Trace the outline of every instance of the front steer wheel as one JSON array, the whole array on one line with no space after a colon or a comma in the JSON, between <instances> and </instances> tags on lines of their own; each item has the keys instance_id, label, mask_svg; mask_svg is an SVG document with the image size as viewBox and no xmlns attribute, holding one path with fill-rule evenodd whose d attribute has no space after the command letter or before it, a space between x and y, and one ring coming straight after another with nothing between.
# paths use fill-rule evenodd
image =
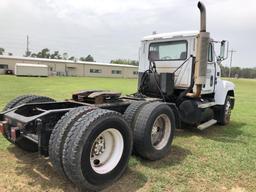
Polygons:
<instances>
[{"instance_id":1,"label":"front steer wheel","mask_svg":"<svg viewBox=\"0 0 256 192\"><path fill-rule=\"evenodd\" d=\"M87 190L98 191L108 186L121 177L125 170L126 169L132 148L132 131L125 120L123 118L121 114L113 111L101 109L96 109L85 114L77 120L77 122L73 125L66 138L63 149L63 162L64 170L69 179L83 190Z\"/></svg>"},{"instance_id":2,"label":"front steer wheel","mask_svg":"<svg viewBox=\"0 0 256 192\"><path fill-rule=\"evenodd\" d=\"M9 102L5 107L3 110L4 111L9 110L23 104L34 103L54 102L56 101L46 96L27 95L23 95L18 97L17 97ZM38 150L38 145L32 141L24 137L20 137L17 141L13 142L7 134L4 134L4 137L8 140L16 145L22 149L28 152L37 152Z\"/></svg>"},{"instance_id":3,"label":"front steer wheel","mask_svg":"<svg viewBox=\"0 0 256 192\"><path fill-rule=\"evenodd\" d=\"M232 108L230 96L228 95L227 95L224 105L223 104L220 108L219 115L219 119L218 123L221 125L226 125L230 123L231 112Z\"/></svg>"}]
</instances>

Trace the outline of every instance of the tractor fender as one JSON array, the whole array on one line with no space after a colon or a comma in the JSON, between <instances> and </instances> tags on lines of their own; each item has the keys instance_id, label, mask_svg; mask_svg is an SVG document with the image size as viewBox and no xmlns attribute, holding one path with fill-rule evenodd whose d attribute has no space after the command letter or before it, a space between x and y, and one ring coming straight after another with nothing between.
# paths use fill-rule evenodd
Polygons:
<instances>
[{"instance_id":1,"label":"tractor fender","mask_svg":"<svg viewBox=\"0 0 256 192\"><path fill-rule=\"evenodd\" d=\"M230 82L231 81L222 80L218 80L215 88L215 101L216 105L224 105L226 98L227 95L231 96L229 97L233 97L235 96L234 93L235 87L234 83Z\"/></svg>"}]
</instances>

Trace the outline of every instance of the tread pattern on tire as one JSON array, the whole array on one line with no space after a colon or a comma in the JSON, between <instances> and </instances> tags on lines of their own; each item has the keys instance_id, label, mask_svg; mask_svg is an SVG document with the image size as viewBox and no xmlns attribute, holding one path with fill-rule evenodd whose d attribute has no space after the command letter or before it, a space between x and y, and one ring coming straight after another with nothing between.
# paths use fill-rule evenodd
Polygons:
<instances>
[{"instance_id":1,"label":"tread pattern on tire","mask_svg":"<svg viewBox=\"0 0 256 192\"><path fill-rule=\"evenodd\" d=\"M152 113L156 108L158 106L164 103L160 102L151 102L153 103L149 103L144 106L143 107L138 115L138 116L135 123L134 134L134 147L136 154L138 154L142 157L149 160L157 160L163 157L156 157L151 153L150 155L146 149L145 151L145 143L144 143L146 138L145 137L146 126L149 118ZM172 125L172 129L171 131L174 131L175 127L175 125ZM175 124L175 121L172 122ZM170 133L172 134L174 132Z\"/></svg>"},{"instance_id":2,"label":"tread pattern on tire","mask_svg":"<svg viewBox=\"0 0 256 192\"><path fill-rule=\"evenodd\" d=\"M45 96L40 96L32 95L30 96L29 96L18 102L16 105L17 106L24 104L33 103L37 103L52 102L57 102L53 99Z\"/></svg>"},{"instance_id":3,"label":"tread pattern on tire","mask_svg":"<svg viewBox=\"0 0 256 192\"><path fill-rule=\"evenodd\" d=\"M16 104L18 103L22 100L28 97L35 96L33 95L23 95L19 96L12 100L8 103L7 104L4 108L3 111L5 111L15 107L19 105Z\"/></svg>"},{"instance_id":4,"label":"tread pattern on tire","mask_svg":"<svg viewBox=\"0 0 256 192\"><path fill-rule=\"evenodd\" d=\"M157 105L159 105L159 102L155 102L144 106L140 113L138 115L137 119L135 123L134 136L134 147L136 152L141 155L145 156L148 154L144 154L144 142L143 144L144 138L145 133L144 132L145 130L141 128L144 127L145 127L147 123L148 119L148 118Z\"/></svg>"},{"instance_id":5,"label":"tread pattern on tire","mask_svg":"<svg viewBox=\"0 0 256 192\"><path fill-rule=\"evenodd\" d=\"M88 130L88 127L92 125L98 121L103 117L107 117L116 116L123 118L122 114L118 113L118 112L102 109L101 110L100 108L95 110L84 115L79 119L77 121L69 132L67 137L65 141L63 153L63 164L65 172L68 177L72 182L80 187L80 188L85 189L89 189L95 191L101 190L104 186L97 186L93 185L86 180L83 175L82 171L78 168L77 161L77 157L79 153L80 148L82 144L82 141ZM125 170L124 168L123 170L121 170L118 177L115 178L117 178L121 176ZM130 129L130 135L132 135L132 131ZM127 123L124 119L123 121L127 124ZM114 182L115 180L111 181ZM131 143L132 145L132 140ZM131 149L130 152L131 154Z\"/></svg>"},{"instance_id":6,"label":"tread pattern on tire","mask_svg":"<svg viewBox=\"0 0 256 192\"><path fill-rule=\"evenodd\" d=\"M66 175L64 171L62 160L63 150L63 146L66 138L69 131L77 120L83 115L97 108L95 107L86 106L84 107L79 107L72 110L65 114L57 123L54 128L50 137L49 144L49 156L52 164L56 171L61 175L65 177Z\"/></svg>"},{"instance_id":7,"label":"tread pattern on tire","mask_svg":"<svg viewBox=\"0 0 256 192\"><path fill-rule=\"evenodd\" d=\"M137 101L132 103L131 103L127 108L124 114L123 115L125 119L128 123L133 130L134 128L134 124L135 118L139 110L143 106L147 103L149 102L143 101Z\"/></svg>"}]
</instances>

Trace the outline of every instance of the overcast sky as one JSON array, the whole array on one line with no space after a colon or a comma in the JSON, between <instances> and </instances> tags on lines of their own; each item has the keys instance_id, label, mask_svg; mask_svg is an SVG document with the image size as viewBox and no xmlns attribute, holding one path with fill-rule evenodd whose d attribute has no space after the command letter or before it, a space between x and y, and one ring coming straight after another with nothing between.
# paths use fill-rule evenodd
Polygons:
<instances>
[{"instance_id":1,"label":"overcast sky","mask_svg":"<svg viewBox=\"0 0 256 192\"><path fill-rule=\"evenodd\" d=\"M90 54L99 62L108 62L112 59L119 58L138 59L138 48L142 37L151 34L153 30L159 33L186 30L198 30L199 26L199 12L196 6L197 1L193 0L82 0L0 0L0 47L5 48L7 52L11 52L16 56L23 56L26 46L26 35L30 36L30 47L31 51L36 52L46 47L52 51L57 50L61 52L68 52L70 56L74 56L78 57ZM237 51L234 55L233 60L233 65L244 67L256 67L255 57L256 53L256 0L204 0L207 10L207 30L211 33L211 37L217 40L226 39L230 41L230 46Z\"/></svg>"}]
</instances>

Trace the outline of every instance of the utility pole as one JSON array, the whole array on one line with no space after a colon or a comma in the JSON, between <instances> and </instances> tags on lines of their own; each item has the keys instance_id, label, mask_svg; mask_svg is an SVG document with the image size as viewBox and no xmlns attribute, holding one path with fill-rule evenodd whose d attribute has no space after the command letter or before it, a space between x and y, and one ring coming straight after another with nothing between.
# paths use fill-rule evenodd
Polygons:
<instances>
[{"instance_id":1,"label":"utility pole","mask_svg":"<svg viewBox=\"0 0 256 192\"><path fill-rule=\"evenodd\" d=\"M229 52L231 53L230 61L229 72L229 79L231 77L231 73L232 63L233 57L233 53L237 51L234 50L232 48Z\"/></svg>"},{"instance_id":2,"label":"utility pole","mask_svg":"<svg viewBox=\"0 0 256 192\"><path fill-rule=\"evenodd\" d=\"M27 58L30 54L29 47L29 36L27 35L26 47L26 51L25 55Z\"/></svg>"}]
</instances>

